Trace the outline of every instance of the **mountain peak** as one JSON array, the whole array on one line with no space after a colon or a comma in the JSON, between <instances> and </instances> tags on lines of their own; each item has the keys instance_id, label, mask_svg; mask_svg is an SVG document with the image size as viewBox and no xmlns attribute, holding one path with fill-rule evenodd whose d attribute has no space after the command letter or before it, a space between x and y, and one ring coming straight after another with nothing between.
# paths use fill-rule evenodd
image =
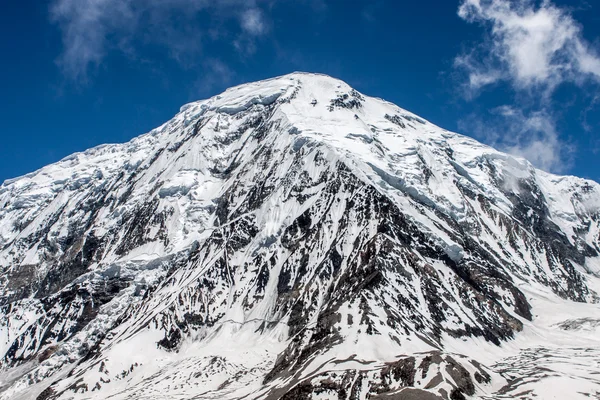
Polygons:
<instances>
[{"instance_id":1,"label":"mountain peak","mask_svg":"<svg viewBox=\"0 0 600 400\"><path fill-rule=\"evenodd\" d=\"M280 77L237 86L209 99L187 104L171 121L127 143L102 146L73 155L33 173L4 183L0 188L0 340L1 362L0 399L133 398L183 397L275 399L314 398L350 399L407 396L436 399L503 398L527 391L543 394L550 360L573 360L574 365L592 365L589 354L600 354L596 333L600 266L600 189L596 183L572 177L559 177L536 170L527 162L443 129L391 103L361 94L342 81L320 74L294 73ZM575 375L560 368L557 376L587 385L599 371L592 367ZM541 345L545 359L534 358Z\"/></svg>"}]
</instances>

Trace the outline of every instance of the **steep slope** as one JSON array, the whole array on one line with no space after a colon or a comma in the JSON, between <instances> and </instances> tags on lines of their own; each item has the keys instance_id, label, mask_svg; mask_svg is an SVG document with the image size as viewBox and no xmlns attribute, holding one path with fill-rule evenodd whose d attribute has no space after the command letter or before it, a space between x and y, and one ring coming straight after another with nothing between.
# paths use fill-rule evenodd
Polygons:
<instances>
[{"instance_id":1,"label":"steep slope","mask_svg":"<svg viewBox=\"0 0 600 400\"><path fill-rule=\"evenodd\" d=\"M567 352L573 363L598 360L600 241L600 187L594 182L548 174L466 137L443 130L390 103L362 95L342 82L326 76L300 73L232 88L219 96L185 106L175 118L159 128L128 143L95 148L18 179L5 182L0 189L0 339L1 360L0 398L185 398L276 399L505 398L540 395L549 376L561 381L572 396L596 395L600 390L595 368L558 368L555 374L544 374L531 349L539 345L559 360Z\"/></svg>"}]
</instances>

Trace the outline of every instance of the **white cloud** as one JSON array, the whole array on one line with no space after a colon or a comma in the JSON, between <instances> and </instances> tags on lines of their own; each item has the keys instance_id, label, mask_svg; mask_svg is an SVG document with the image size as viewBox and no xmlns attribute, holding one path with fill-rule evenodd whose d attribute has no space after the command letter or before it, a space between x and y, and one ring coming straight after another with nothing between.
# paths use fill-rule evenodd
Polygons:
<instances>
[{"instance_id":1,"label":"white cloud","mask_svg":"<svg viewBox=\"0 0 600 400\"><path fill-rule=\"evenodd\" d=\"M568 83L578 86L587 98L590 86L595 89L600 83L600 57L597 50L584 39L582 28L567 9L556 6L549 0L462 0L457 14L464 20L484 26L485 33L481 41L454 59L454 67L467 75L463 81L466 98L471 99L484 89L496 84L510 84L514 90L516 105L496 107L485 116L472 116L461 122L461 128L474 134L484 141L509 153L526 158L539 168L558 173L567 171L572 163L574 148L558 131L556 118L561 115L565 105L555 103L553 94L558 86ZM584 129L587 122L587 110L583 115Z\"/></svg>"},{"instance_id":2,"label":"white cloud","mask_svg":"<svg viewBox=\"0 0 600 400\"><path fill-rule=\"evenodd\" d=\"M254 8L250 8L243 12L241 18L241 26L247 33L258 36L264 34L266 30L266 26L263 15L260 9Z\"/></svg>"},{"instance_id":3,"label":"white cloud","mask_svg":"<svg viewBox=\"0 0 600 400\"><path fill-rule=\"evenodd\" d=\"M202 62L199 58L204 40L230 40L230 45L235 46L235 37L242 32L251 37L259 37L267 32L268 24L265 16L258 5L261 0L223 0L219 1L203 0L53 0L50 10L50 19L61 28L63 43L63 51L58 60L59 65L67 76L77 81L85 80L90 70L100 65L109 52L117 50L130 57L136 57L140 46L149 45L162 47L170 57L188 67ZM208 14L212 25L200 26L195 19L202 12ZM237 31L233 31L228 21L237 21Z\"/></svg>"},{"instance_id":4,"label":"white cloud","mask_svg":"<svg viewBox=\"0 0 600 400\"><path fill-rule=\"evenodd\" d=\"M459 122L460 129L470 132L480 139L501 150L513 155L525 158L535 166L544 170L559 173L566 172L571 165L574 148L562 140L556 127L556 123L553 117L545 111L538 111L526 112L511 106L505 105L493 109L487 117L483 118L474 115Z\"/></svg>"},{"instance_id":5,"label":"white cloud","mask_svg":"<svg viewBox=\"0 0 600 400\"><path fill-rule=\"evenodd\" d=\"M564 143L559 137L554 121L549 115L544 112L534 112L526 116L521 112L513 109L509 109L506 115L507 110L503 110L505 114L503 116L509 119L508 125L510 134L504 140L504 146L509 153L526 158L537 167L545 170L559 173L567 170L570 163L569 158L571 156L572 148Z\"/></svg>"},{"instance_id":6,"label":"white cloud","mask_svg":"<svg viewBox=\"0 0 600 400\"><path fill-rule=\"evenodd\" d=\"M556 6L547 0L538 3L532 0L463 0L458 12L459 16L466 21L480 23L487 28L489 34L482 44L474 50L456 58L455 65L468 73L468 88L475 91L483 87L502 80L509 81L518 89L539 88L551 93L559 84L566 82L581 83L589 78L600 82L600 58L582 36L582 29L567 11Z\"/></svg>"},{"instance_id":7,"label":"white cloud","mask_svg":"<svg viewBox=\"0 0 600 400\"><path fill-rule=\"evenodd\" d=\"M98 65L105 55L107 38L109 31L121 23L120 19L127 20L130 14L127 2L122 2L111 0L62 0L55 3L51 9L51 16L54 21L62 26L64 51L59 60L65 72L76 79L82 78L90 65ZM106 10L111 10L109 16Z\"/></svg>"}]
</instances>

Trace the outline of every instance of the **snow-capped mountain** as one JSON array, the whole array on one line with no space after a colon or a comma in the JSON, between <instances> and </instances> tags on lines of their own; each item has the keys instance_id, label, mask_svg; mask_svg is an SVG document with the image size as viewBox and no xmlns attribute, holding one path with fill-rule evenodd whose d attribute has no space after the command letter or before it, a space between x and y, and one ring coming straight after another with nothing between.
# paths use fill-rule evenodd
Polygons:
<instances>
[{"instance_id":1,"label":"snow-capped mountain","mask_svg":"<svg viewBox=\"0 0 600 400\"><path fill-rule=\"evenodd\" d=\"M467 137L452 133L388 102L363 95L340 81L323 75L296 73L269 80L238 86L208 100L187 104L170 122L127 143L97 147L0 185L0 399L429 399L588 398L600 395L600 185L595 182L541 172L525 161L497 151Z\"/></svg>"}]
</instances>

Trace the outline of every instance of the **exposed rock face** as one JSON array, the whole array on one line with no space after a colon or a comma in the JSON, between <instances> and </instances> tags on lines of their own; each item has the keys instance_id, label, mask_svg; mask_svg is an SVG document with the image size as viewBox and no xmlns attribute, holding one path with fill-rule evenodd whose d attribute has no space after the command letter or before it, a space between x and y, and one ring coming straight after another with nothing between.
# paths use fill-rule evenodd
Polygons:
<instances>
[{"instance_id":1,"label":"exposed rock face","mask_svg":"<svg viewBox=\"0 0 600 400\"><path fill-rule=\"evenodd\" d=\"M286 392L287 388L279 388L268 394L266 398L291 400L296 399L311 399L314 395L330 399L347 399L354 400L366 398L373 399L462 399L475 394L475 382L484 383L491 383L491 376L476 363L471 363L465 359L458 362L451 357L437 352L419 354L415 357L407 357L379 368L339 371L335 372L331 371L323 372L318 375L299 383L294 383L293 388ZM479 377L479 380L474 380L473 376ZM473 374L465 366L472 370Z\"/></svg>"},{"instance_id":2,"label":"exposed rock face","mask_svg":"<svg viewBox=\"0 0 600 400\"><path fill-rule=\"evenodd\" d=\"M517 339L536 322L536 299L549 298L587 310L597 310L596 276L600 270L600 187L592 181L551 175L466 137L450 133L394 105L361 94L339 81L322 75L296 74L234 88L212 99L186 105L174 120L126 144L97 147L0 186L0 369L0 398L164 398L168 398L345 399L460 399L493 394L497 386L519 387L484 364L490 359L478 353ZM563 323L561 332L575 331Z\"/></svg>"}]
</instances>

